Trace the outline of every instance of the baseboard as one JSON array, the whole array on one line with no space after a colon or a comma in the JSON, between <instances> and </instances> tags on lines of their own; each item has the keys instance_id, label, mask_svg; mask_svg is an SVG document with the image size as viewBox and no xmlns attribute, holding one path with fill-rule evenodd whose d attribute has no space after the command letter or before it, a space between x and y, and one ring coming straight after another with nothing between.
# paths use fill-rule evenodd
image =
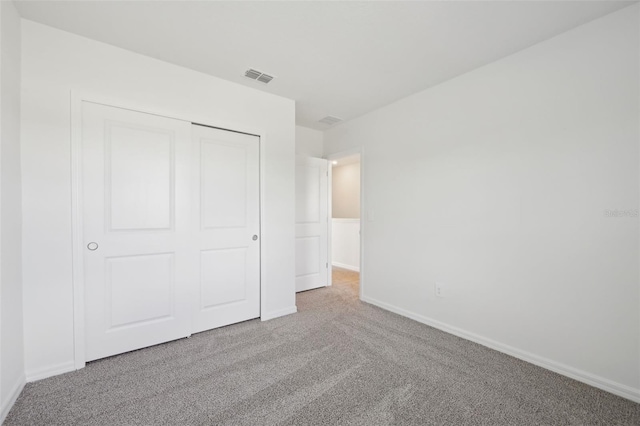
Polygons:
<instances>
[{"instance_id":1,"label":"baseboard","mask_svg":"<svg viewBox=\"0 0 640 426\"><path fill-rule=\"evenodd\" d=\"M0 424L3 424L11 409L15 403L24 388L26 383L25 376L21 375L18 380L11 389L9 393L7 398L2 402L0 412Z\"/></svg>"},{"instance_id":2,"label":"baseboard","mask_svg":"<svg viewBox=\"0 0 640 426\"><path fill-rule=\"evenodd\" d=\"M561 363L513 347L482 336L406 310L375 299L363 296L363 301L438 329L465 339L482 345L568 377L630 400L636 402L640 402L640 389L636 389Z\"/></svg>"},{"instance_id":3,"label":"baseboard","mask_svg":"<svg viewBox=\"0 0 640 426\"><path fill-rule=\"evenodd\" d=\"M357 266L354 266L341 263L337 262L332 262L332 266L338 267L344 269L350 270L352 271L359 272L360 270L361 269Z\"/></svg>"},{"instance_id":4,"label":"baseboard","mask_svg":"<svg viewBox=\"0 0 640 426\"><path fill-rule=\"evenodd\" d=\"M297 313L297 308L294 304L294 306L267 313L261 315L261 321L265 321L292 314Z\"/></svg>"},{"instance_id":5,"label":"baseboard","mask_svg":"<svg viewBox=\"0 0 640 426\"><path fill-rule=\"evenodd\" d=\"M69 372L76 370L74 361L70 361L35 370L27 371L26 376L26 382L32 382L44 379L50 377Z\"/></svg>"}]
</instances>

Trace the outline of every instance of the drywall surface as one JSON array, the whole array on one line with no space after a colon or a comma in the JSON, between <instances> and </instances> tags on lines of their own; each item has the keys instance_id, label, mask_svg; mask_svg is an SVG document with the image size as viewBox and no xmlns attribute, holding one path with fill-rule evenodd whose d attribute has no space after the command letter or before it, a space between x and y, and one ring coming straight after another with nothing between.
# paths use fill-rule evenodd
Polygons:
<instances>
[{"instance_id":1,"label":"drywall surface","mask_svg":"<svg viewBox=\"0 0 640 426\"><path fill-rule=\"evenodd\" d=\"M305 127L301 126L296 126L295 131L295 144L296 154L312 157L321 158L323 155L323 132Z\"/></svg>"},{"instance_id":2,"label":"drywall surface","mask_svg":"<svg viewBox=\"0 0 640 426\"><path fill-rule=\"evenodd\" d=\"M325 132L325 155L364 145L366 231L364 239L365 300L640 401L639 258L639 10L636 4L425 91L416 94ZM435 297L435 282L443 285L444 297Z\"/></svg>"},{"instance_id":3,"label":"drywall surface","mask_svg":"<svg viewBox=\"0 0 640 426\"><path fill-rule=\"evenodd\" d=\"M360 163L352 163L342 166L334 166L332 169L332 218L360 218Z\"/></svg>"},{"instance_id":4,"label":"drywall surface","mask_svg":"<svg viewBox=\"0 0 640 426\"><path fill-rule=\"evenodd\" d=\"M265 319L295 312L294 258L294 196L295 114L293 101L262 92L25 20L23 24L22 144L23 184L25 339L27 379L31 380L73 369L73 313L70 130L70 92L103 95L146 109L166 111L181 118L207 119L207 123L267 135L261 140L262 210L262 245L263 291L261 316Z\"/></svg>"},{"instance_id":5,"label":"drywall surface","mask_svg":"<svg viewBox=\"0 0 640 426\"><path fill-rule=\"evenodd\" d=\"M1 403L0 420L1 424L24 384L23 317L22 300L21 225L20 119L20 95L21 19L12 2L0 2L0 169L0 314L0 399Z\"/></svg>"},{"instance_id":6,"label":"drywall surface","mask_svg":"<svg viewBox=\"0 0 640 426\"><path fill-rule=\"evenodd\" d=\"M338 219L334 218L332 221L332 226L331 230L332 234L331 242L332 248L331 253L332 257L331 261L332 265L343 268L355 271L360 271L360 219Z\"/></svg>"}]
</instances>

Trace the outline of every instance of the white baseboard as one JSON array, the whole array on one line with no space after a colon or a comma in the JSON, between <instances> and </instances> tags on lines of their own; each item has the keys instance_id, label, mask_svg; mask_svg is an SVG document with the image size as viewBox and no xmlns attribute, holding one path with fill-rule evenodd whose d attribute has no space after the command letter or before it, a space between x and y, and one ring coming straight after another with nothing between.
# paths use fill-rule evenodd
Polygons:
<instances>
[{"instance_id":1,"label":"white baseboard","mask_svg":"<svg viewBox=\"0 0 640 426\"><path fill-rule=\"evenodd\" d=\"M341 263L337 262L332 262L332 266L338 267L344 269L350 270L352 271L359 272L360 270L361 269L357 266L354 266Z\"/></svg>"},{"instance_id":2,"label":"white baseboard","mask_svg":"<svg viewBox=\"0 0 640 426\"><path fill-rule=\"evenodd\" d=\"M21 375L10 391L6 398L2 402L0 412L0 424L3 424L11 409L15 403L24 388L26 383L25 376Z\"/></svg>"},{"instance_id":3,"label":"white baseboard","mask_svg":"<svg viewBox=\"0 0 640 426\"><path fill-rule=\"evenodd\" d=\"M27 371L26 376L26 382L32 382L40 380L57 375L69 372L76 370L74 361L70 361L62 363L56 365L50 366L35 370Z\"/></svg>"},{"instance_id":4,"label":"white baseboard","mask_svg":"<svg viewBox=\"0 0 640 426\"><path fill-rule=\"evenodd\" d=\"M444 323L368 297L362 296L363 301L438 329L509 355L584 383L630 400L636 402L640 402L640 389L633 388L567 365L516 348L459 328Z\"/></svg>"},{"instance_id":5,"label":"white baseboard","mask_svg":"<svg viewBox=\"0 0 640 426\"><path fill-rule=\"evenodd\" d=\"M294 306L275 311L267 313L261 315L261 321L265 321L284 316L292 314L297 313L297 308L294 304Z\"/></svg>"}]
</instances>

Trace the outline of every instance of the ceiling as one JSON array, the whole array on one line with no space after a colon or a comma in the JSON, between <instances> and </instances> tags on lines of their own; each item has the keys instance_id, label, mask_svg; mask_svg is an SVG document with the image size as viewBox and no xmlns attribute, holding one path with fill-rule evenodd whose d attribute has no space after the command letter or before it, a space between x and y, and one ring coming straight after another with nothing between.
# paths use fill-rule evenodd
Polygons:
<instances>
[{"instance_id":1,"label":"ceiling","mask_svg":"<svg viewBox=\"0 0 640 426\"><path fill-rule=\"evenodd\" d=\"M348 120L474 69L633 3L612 1L495 1L491 2L471 1L365 1L234 2L216 1L37 1L15 0L16 5L24 18L251 87L296 100L296 124L322 130L330 127L317 121L329 115ZM249 67L277 77L267 85L242 76Z\"/></svg>"}]
</instances>

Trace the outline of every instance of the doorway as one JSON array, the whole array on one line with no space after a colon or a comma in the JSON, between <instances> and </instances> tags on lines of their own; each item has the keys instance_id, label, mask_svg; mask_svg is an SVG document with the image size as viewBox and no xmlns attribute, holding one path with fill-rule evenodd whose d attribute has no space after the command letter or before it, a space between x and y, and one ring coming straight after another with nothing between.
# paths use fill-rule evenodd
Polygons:
<instances>
[{"instance_id":1,"label":"doorway","mask_svg":"<svg viewBox=\"0 0 640 426\"><path fill-rule=\"evenodd\" d=\"M332 285L340 287L357 295L361 295L360 280L361 265L361 153L352 153L342 155L338 154L330 157L332 171L331 176L331 249Z\"/></svg>"}]
</instances>

